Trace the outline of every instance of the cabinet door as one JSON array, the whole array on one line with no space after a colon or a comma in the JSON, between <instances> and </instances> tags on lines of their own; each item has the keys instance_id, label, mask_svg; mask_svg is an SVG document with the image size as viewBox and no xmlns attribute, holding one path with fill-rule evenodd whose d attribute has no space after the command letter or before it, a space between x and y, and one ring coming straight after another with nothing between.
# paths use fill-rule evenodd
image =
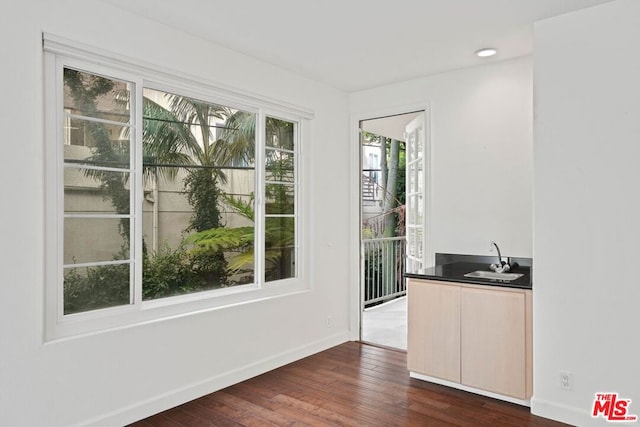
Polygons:
<instances>
[{"instance_id":1,"label":"cabinet door","mask_svg":"<svg viewBox=\"0 0 640 427\"><path fill-rule=\"evenodd\" d=\"M454 382L460 382L460 294L461 290L459 286L448 284L444 285L426 281L410 280L408 292L408 348L407 357L409 370L415 372Z\"/></svg>"},{"instance_id":2,"label":"cabinet door","mask_svg":"<svg viewBox=\"0 0 640 427\"><path fill-rule=\"evenodd\" d=\"M525 301L525 293L464 288L462 292L461 359L461 384L522 399L526 399L526 388Z\"/></svg>"}]
</instances>

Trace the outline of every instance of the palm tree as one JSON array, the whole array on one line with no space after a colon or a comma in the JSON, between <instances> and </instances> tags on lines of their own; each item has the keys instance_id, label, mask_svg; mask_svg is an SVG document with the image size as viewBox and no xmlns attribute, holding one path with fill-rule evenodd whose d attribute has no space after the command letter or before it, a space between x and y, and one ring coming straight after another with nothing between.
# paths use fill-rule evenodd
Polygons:
<instances>
[{"instance_id":1,"label":"palm tree","mask_svg":"<svg viewBox=\"0 0 640 427\"><path fill-rule=\"evenodd\" d=\"M220 129L219 137L214 144L215 158L219 164L227 166L234 164L239 164L250 165L254 163L255 157L255 114L239 110L226 109L226 119L225 126Z\"/></svg>"},{"instance_id":2,"label":"palm tree","mask_svg":"<svg viewBox=\"0 0 640 427\"><path fill-rule=\"evenodd\" d=\"M163 164L178 166L169 170L173 179L181 167L187 172L183 181L186 197L193 210L189 225L184 231L200 231L222 228L219 201L221 193L218 185L219 181L226 182L226 177L220 163L221 153L217 150L216 137L213 130L230 115L230 110L225 107L173 94L163 94L168 104L166 108L150 99L145 99L144 142L145 154L157 165L155 170L164 176L169 176ZM201 254L193 254L198 259L192 259L194 266L204 274L209 285L214 287L227 285L227 264L223 251L212 251L205 256Z\"/></svg>"},{"instance_id":3,"label":"palm tree","mask_svg":"<svg viewBox=\"0 0 640 427\"><path fill-rule=\"evenodd\" d=\"M199 253L219 250L236 253L229 261L230 274L236 274L251 268L254 263L254 227L237 227L206 230L192 235L187 241L195 245L194 252ZM272 217L265 222L265 247L264 256L266 280L275 280L290 276L293 261L291 249L295 241L294 217ZM293 213L292 187L280 183L291 182L294 169L293 157L288 155L283 156L276 150L270 150L267 154L267 171L272 181L280 182L265 185L266 207L267 213ZM219 152L226 156L226 161L242 159L248 162L253 162L253 151L248 149L233 152L233 148L243 147L246 142L246 135L255 130L255 120L236 115L237 121L230 121L226 123L238 123L235 127L227 127L220 138ZM278 148L293 149L293 123L276 119L268 119L266 124L267 145L275 144ZM234 197L224 196L224 200L230 209L253 222L255 218L252 196L247 202ZM274 139L270 141L269 135L275 135ZM239 133L233 133L237 129L241 129ZM254 148L253 142L249 147Z\"/></svg>"},{"instance_id":4,"label":"palm tree","mask_svg":"<svg viewBox=\"0 0 640 427\"><path fill-rule=\"evenodd\" d=\"M149 98L143 97L143 160L145 176L148 180L152 175L175 179L179 168L156 166L161 165L189 166L194 163L190 154L198 149L197 142L188 128L179 122L173 113Z\"/></svg>"},{"instance_id":5,"label":"palm tree","mask_svg":"<svg viewBox=\"0 0 640 427\"><path fill-rule=\"evenodd\" d=\"M252 165L255 160L255 114L242 111L177 95L158 92L143 99L143 169L146 180L176 179L180 169L185 170L184 186L186 197L194 212L186 231L195 231L195 236L186 241L196 245L190 256L197 258L196 265L206 274L208 283L215 286L224 285L229 274L236 274L253 265L254 227L227 228L221 225L220 205L223 200L232 210L250 221L254 221L253 197L243 200L225 195L219 188L219 183L226 183L227 176L223 170L233 164ZM271 271L276 271L284 256L283 248L293 246L293 225L270 222L266 227L266 276ZM106 137L103 144L98 143L92 157L95 162L116 162L128 157L128 146L121 152L116 152ZM128 197L124 197L126 178L114 183L110 183L108 175L95 176L102 181L102 185L113 204L128 202ZM274 134L284 141L291 130L292 123L277 120L267 120L267 134ZM288 199L286 194L280 194L284 187L273 185L266 189L268 197L276 204ZM290 174L294 166L285 164L288 160L272 161L271 173ZM224 252L236 254L227 263ZM84 94L89 102L93 93ZM158 96L163 97L166 102L159 101Z\"/></svg>"},{"instance_id":6,"label":"palm tree","mask_svg":"<svg viewBox=\"0 0 640 427\"><path fill-rule=\"evenodd\" d=\"M254 153L253 145L255 129L255 115L176 95L164 94L166 102L156 102L149 96L143 97L143 171L146 180L175 179L181 169L186 170L185 193L194 213L187 230L197 231L222 229L219 201L222 193L218 187L218 182L225 182L226 176L222 168L235 159L242 159L247 162L253 161ZM143 244L145 280L144 292L153 297L189 292L203 288L223 286L227 283L228 271L223 250L177 257L183 246L170 251L174 258L185 264L178 280L170 287L148 283L147 271L159 271L157 266L168 265L159 258L168 258L165 253L148 254ZM117 120L118 112L126 112L126 106L119 107L117 103L128 102L128 94L117 94L112 80L65 68L65 87L75 108L89 115L106 114L98 109L98 101L108 99L115 109L110 114ZM128 168L130 151L128 140L129 127L123 127L120 135L122 142L114 141L108 126L98 122L82 122L86 143L92 147L90 158L81 161L88 164ZM98 181L104 198L109 200L117 213L128 213L130 201L128 187L129 174L86 168L83 174ZM66 299L72 302L71 294L74 289L79 289L78 301L85 301L82 306L104 305L100 299L83 291L90 279L65 277L65 283L79 283L74 287L65 285ZM122 219L119 225L123 241L123 251L129 247L129 219ZM108 283L115 275L101 267L95 267L94 276L105 276ZM213 132L226 121L223 131ZM217 138L216 134L225 135L224 139Z\"/></svg>"}]
</instances>

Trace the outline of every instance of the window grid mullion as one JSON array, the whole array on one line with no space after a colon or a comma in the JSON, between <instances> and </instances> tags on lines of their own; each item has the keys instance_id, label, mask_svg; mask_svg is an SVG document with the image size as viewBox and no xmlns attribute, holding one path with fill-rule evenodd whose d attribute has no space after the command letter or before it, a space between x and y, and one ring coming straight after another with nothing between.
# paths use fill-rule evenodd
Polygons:
<instances>
[{"instance_id":1,"label":"window grid mullion","mask_svg":"<svg viewBox=\"0 0 640 427\"><path fill-rule=\"evenodd\" d=\"M70 169L84 169L91 170L108 172L129 173L133 172L133 168L120 168L97 166L91 165L84 163L78 163L65 161L63 167Z\"/></svg>"},{"instance_id":2,"label":"window grid mullion","mask_svg":"<svg viewBox=\"0 0 640 427\"><path fill-rule=\"evenodd\" d=\"M132 110L130 119L133 124L130 141L130 159L131 165L134 165L132 175L132 180L135 184L130 193L130 205L132 209L132 216L130 219L130 226L134 233L132 233L134 242L130 254L133 266L130 270L131 284L131 302L136 308L141 306L143 293L142 288L143 283L142 230L144 187L143 176L143 145L142 141L143 125L143 82L141 78L134 82L135 87L132 92L134 96L134 101L131 105Z\"/></svg>"},{"instance_id":3,"label":"window grid mullion","mask_svg":"<svg viewBox=\"0 0 640 427\"><path fill-rule=\"evenodd\" d=\"M66 111L63 113L65 118L69 118L74 119L91 122L97 123L117 126L124 127L133 127L133 124L129 122L122 122L105 119L98 118L94 117L68 113Z\"/></svg>"},{"instance_id":4,"label":"window grid mullion","mask_svg":"<svg viewBox=\"0 0 640 427\"><path fill-rule=\"evenodd\" d=\"M294 122L294 137L293 146L294 150L293 159L294 169L293 178L295 186L294 187L294 250L294 258L295 262L294 271L294 277L299 277L300 272L299 269L300 264L299 251L301 241L299 221L299 193L300 193L298 184L299 182L299 158L300 146L299 146L301 127L299 122Z\"/></svg>"},{"instance_id":5,"label":"window grid mullion","mask_svg":"<svg viewBox=\"0 0 640 427\"><path fill-rule=\"evenodd\" d=\"M132 263L130 259L125 259L121 260L103 261L98 261L79 263L67 264L63 264L63 268L76 268L93 267L100 266L119 265L130 264Z\"/></svg>"},{"instance_id":6,"label":"window grid mullion","mask_svg":"<svg viewBox=\"0 0 640 427\"><path fill-rule=\"evenodd\" d=\"M65 208L64 203L64 170L65 166L64 159L64 85L64 63L60 58L56 58L55 63L55 114L56 138L55 142L56 164L56 187L58 192L56 200L57 204L56 208L57 218L56 231L58 236L64 236L64 212ZM56 282L57 286L56 299L57 320L60 321L64 316L64 270L63 266L64 254L64 242L62 238L57 238L57 248Z\"/></svg>"},{"instance_id":7,"label":"window grid mullion","mask_svg":"<svg viewBox=\"0 0 640 427\"><path fill-rule=\"evenodd\" d=\"M115 213L111 214L82 213L64 213L64 218L88 219L125 219L130 218L134 215L130 214L119 214Z\"/></svg>"},{"instance_id":8,"label":"window grid mullion","mask_svg":"<svg viewBox=\"0 0 640 427\"><path fill-rule=\"evenodd\" d=\"M268 151L275 151L284 152L290 154L295 154L296 153L295 148L292 150L281 148L279 147L265 146L265 150ZM294 148L295 146L295 141L294 143Z\"/></svg>"},{"instance_id":9,"label":"window grid mullion","mask_svg":"<svg viewBox=\"0 0 640 427\"><path fill-rule=\"evenodd\" d=\"M297 187L296 183L291 181L285 181L269 180L265 180L264 183L267 184L271 184L284 185L293 187ZM295 181L295 177L294 175L294 179Z\"/></svg>"},{"instance_id":10,"label":"window grid mullion","mask_svg":"<svg viewBox=\"0 0 640 427\"><path fill-rule=\"evenodd\" d=\"M261 108L256 115L256 130L255 134L256 140L256 145L255 149L256 157L255 162L256 168L255 189L257 196L255 201L254 224L254 278L256 285L260 288L264 287L266 281L265 272L265 227L266 217L265 198L266 200L265 187L266 165L265 158L266 120L264 112Z\"/></svg>"}]
</instances>

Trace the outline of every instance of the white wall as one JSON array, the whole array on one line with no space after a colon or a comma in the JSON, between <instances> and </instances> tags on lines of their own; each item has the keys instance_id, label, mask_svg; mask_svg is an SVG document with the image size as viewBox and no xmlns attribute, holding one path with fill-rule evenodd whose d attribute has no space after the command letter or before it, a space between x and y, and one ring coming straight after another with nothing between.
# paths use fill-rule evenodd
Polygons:
<instances>
[{"instance_id":1,"label":"white wall","mask_svg":"<svg viewBox=\"0 0 640 427\"><path fill-rule=\"evenodd\" d=\"M527 257L532 256L532 58L517 59L464 69L350 94L351 117L375 117L402 106L429 105L432 177L432 195L431 246L434 252L477 254L489 254L489 241L494 240L500 245L503 255Z\"/></svg>"},{"instance_id":2,"label":"white wall","mask_svg":"<svg viewBox=\"0 0 640 427\"><path fill-rule=\"evenodd\" d=\"M0 108L4 160L0 176L3 209L0 218L0 290L0 426L68 426L89 423L119 425L348 339L349 274L348 211L339 207L348 205L348 110L346 94L140 18L125 13L94 0L32 0L14 3L0 15L1 53L0 88L3 98ZM43 173L42 30L153 64L158 64L315 111L310 140L303 153L309 166L304 175L311 196L307 209L311 233L303 244L311 253L312 289L307 292L46 344L43 340L43 234L44 214ZM326 328L326 315L333 316L333 328Z\"/></svg>"},{"instance_id":3,"label":"white wall","mask_svg":"<svg viewBox=\"0 0 640 427\"><path fill-rule=\"evenodd\" d=\"M640 17L640 3L635 0L618 1L540 22L535 27L535 64L534 235L534 395L532 409L534 413L578 425L605 425L603 418L593 422L590 415L595 392L620 392L620 397L632 399L631 413L640 415L640 348L638 342L640 287L639 263L640 257ZM570 371L573 375L573 390L559 389L559 371Z\"/></svg>"}]
</instances>

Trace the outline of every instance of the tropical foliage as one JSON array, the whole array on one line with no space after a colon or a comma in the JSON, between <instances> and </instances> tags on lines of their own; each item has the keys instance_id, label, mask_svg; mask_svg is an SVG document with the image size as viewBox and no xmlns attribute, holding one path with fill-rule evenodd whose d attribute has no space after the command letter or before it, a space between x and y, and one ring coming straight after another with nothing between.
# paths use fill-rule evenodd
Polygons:
<instances>
[{"instance_id":1,"label":"tropical foliage","mask_svg":"<svg viewBox=\"0 0 640 427\"><path fill-rule=\"evenodd\" d=\"M214 228L193 234L187 239L187 243L192 243L195 247L189 252L194 255L208 254L220 251L235 253L228 265L231 274L241 273L246 268L253 267L254 255L255 228L251 226L233 228ZM267 221L265 227L265 276L266 280L278 278L282 268L283 256L286 256L286 249L294 246L295 235L293 222L292 218L277 218L281 221ZM225 197L226 203L239 214L254 222L253 197L248 203L234 197Z\"/></svg>"},{"instance_id":2,"label":"tropical foliage","mask_svg":"<svg viewBox=\"0 0 640 427\"><path fill-rule=\"evenodd\" d=\"M255 157L255 114L189 98L145 89L143 104L143 170L145 182L182 181L184 196L191 208L191 217L183 229L183 240L176 248L164 244L154 250L149 250L143 241L143 299L152 299L238 284L253 280L255 234L254 221L254 197L226 195L219 187L229 179L225 171L232 165L244 165L251 170ZM65 274L65 314L124 304L130 302L129 282L130 278L129 263L69 269ZM265 278L277 277L283 263L291 263L289 252L295 239L293 218L269 218L265 225ZM68 94L82 111L90 114L98 111L98 99L114 92L113 80L65 68L64 81ZM84 132L91 140L91 157L86 161L95 166L129 165L129 142L116 142L107 125L98 121L86 121ZM87 168L83 174L99 183L103 198L111 203L117 213L129 213L129 174ZM292 196L284 185L270 184L266 187L267 212L288 212L293 210ZM284 179L293 172L292 156L267 158L267 172L273 180ZM279 136L286 144L286 137L291 131L292 123L271 119L267 124L267 133ZM129 245L129 219L122 218L119 227L124 242L119 253L114 254L113 260L127 258ZM222 207L245 220L245 226L226 227L222 220ZM128 139L128 128L123 126L123 131ZM114 96L114 103L123 101ZM275 148L271 153L279 154Z\"/></svg>"}]
</instances>

